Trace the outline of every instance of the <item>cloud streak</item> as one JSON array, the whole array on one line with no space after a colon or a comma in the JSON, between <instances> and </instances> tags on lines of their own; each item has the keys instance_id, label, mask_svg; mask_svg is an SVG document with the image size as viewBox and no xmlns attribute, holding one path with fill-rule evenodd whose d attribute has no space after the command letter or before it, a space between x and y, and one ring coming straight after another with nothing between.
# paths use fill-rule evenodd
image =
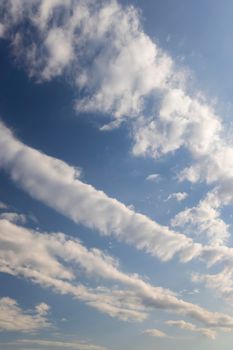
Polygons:
<instances>
[{"instance_id":1,"label":"cloud streak","mask_svg":"<svg viewBox=\"0 0 233 350\"><path fill-rule=\"evenodd\" d=\"M216 333L215 331L211 329L198 327L191 323L183 320L170 320L166 321L166 324L177 327L184 330L191 332L198 333L204 336L214 340L216 337Z\"/></svg>"},{"instance_id":2,"label":"cloud streak","mask_svg":"<svg viewBox=\"0 0 233 350\"><path fill-rule=\"evenodd\" d=\"M208 327L233 329L233 317L224 313L211 312L197 305L182 300L169 290L151 285L135 274L128 275L120 270L116 260L97 249L88 250L79 241L58 233L42 234L14 224L6 220L0 220L0 271L16 276L21 276L43 287L48 287L61 294L68 294L103 313L124 320L143 321L154 309L160 309L180 315L184 315L204 324ZM81 274L93 284L98 281L98 287L86 287L82 282L77 283L77 277ZM43 318L48 311L47 305L41 304L36 309L39 318Z\"/></svg>"},{"instance_id":3,"label":"cloud streak","mask_svg":"<svg viewBox=\"0 0 233 350\"><path fill-rule=\"evenodd\" d=\"M120 202L107 196L104 192L100 191L78 179L79 174L76 169L57 159L48 156L36 150L25 145L14 137L10 130L2 123L0 123L0 166L9 173L13 181L19 185L28 193L33 197L41 201L71 219L76 223L80 223L92 229L96 229L103 235L112 235L118 240L134 246L138 249L143 250L159 258L164 261L171 259L174 255L178 255L181 261L188 261L200 254L201 248L200 244L195 244L191 239L182 234L173 231L151 220L144 215L137 213L130 209Z\"/></svg>"},{"instance_id":4,"label":"cloud streak","mask_svg":"<svg viewBox=\"0 0 233 350\"><path fill-rule=\"evenodd\" d=\"M35 310L31 311L26 311L22 310L14 299L8 297L0 298L0 331L21 332L33 332L38 331L44 328L47 328L51 326L47 318L47 312L41 313L39 310L42 305L47 305L47 310L48 312L48 305L43 303L36 306Z\"/></svg>"}]
</instances>

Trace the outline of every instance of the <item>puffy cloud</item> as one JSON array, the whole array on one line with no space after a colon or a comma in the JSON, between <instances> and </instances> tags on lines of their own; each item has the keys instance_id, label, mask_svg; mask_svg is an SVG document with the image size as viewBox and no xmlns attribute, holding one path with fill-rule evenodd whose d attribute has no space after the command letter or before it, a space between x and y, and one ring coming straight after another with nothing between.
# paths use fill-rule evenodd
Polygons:
<instances>
[{"instance_id":1,"label":"puffy cloud","mask_svg":"<svg viewBox=\"0 0 233 350\"><path fill-rule=\"evenodd\" d=\"M187 95L185 91L180 88L169 88L164 94L156 117L152 118L145 117L138 119L134 126L134 137L135 143L133 149L133 154L138 155L147 155L156 158L160 156L177 150L182 147L186 147L195 158L203 156L211 152L215 148L215 144L219 141L220 133L222 127L218 117L214 112L211 107L206 104L198 97L191 97Z\"/></svg>"},{"instance_id":2,"label":"puffy cloud","mask_svg":"<svg viewBox=\"0 0 233 350\"><path fill-rule=\"evenodd\" d=\"M50 309L50 306L49 305L45 303L40 303L42 304L38 304L36 307L36 310L39 315L47 315Z\"/></svg>"},{"instance_id":3,"label":"puffy cloud","mask_svg":"<svg viewBox=\"0 0 233 350\"><path fill-rule=\"evenodd\" d=\"M124 116L135 116L141 111L145 96L149 95L156 89L162 90L171 72L172 60L145 34L141 27L139 12L132 6L122 6L115 0L102 0L97 3L92 0L85 1L43 0L26 0L20 1L11 0L1 2L2 16L1 20L6 28L6 35L11 39L14 46L16 55L23 59L29 74L43 80L50 79L65 72L73 72L69 75L79 90L85 91L85 97L77 102L77 109L87 111L98 111L113 115L118 118ZM20 30L20 25L26 21L32 29L33 35ZM87 67L86 62L93 62ZM19 37L15 40L16 34Z\"/></svg>"},{"instance_id":4,"label":"puffy cloud","mask_svg":"<svg viewBox=\"0 0 233 350\"><path fill-rule=\"evenodd\" d=\"M221 297L230 304L233 305L233 271L232 266L225 266L220 272L211 274L206 274L196 273L192 274L192 281L196 283L202 283L208 288L214 291L218 296L219 297Z\"/></svg>"},{"instance_id":5,"label":"puffy cloud","mask_svg":"<svg viewBox=\"0 0 233 350\"><path fill-rule=\"evenodd\" d=\"M26 221L26 216L22 214L20 214L13 212L5 212L0 214L0 219L5 219L9 221L14 223L18 223L25 224L27 220Z\"/></svg>"},{"instance_id":6,"label":"puffy cloud","mask_svg":"<svg viewBox=\"0 0 233 350\"><path fill-rule=\"evenodd\" d=\"M182 211L175 216L171 222L174 227L178 226L183 228L188 232L200 237L209 242L214 245L222 245L226 244L229 237L229 227L220 217L219 202L216 197L213 193L209 193L206 198L200 201L196 207L189 208Z\"/></svg>"},{"instance_id":7,"label":"puffy cloud","mask_svg":"<svg viewBox=\"0 0 233 350\"><path fill-rule=\"evenodd\" d=\"M187 88L184 73L175 66L171 57L167 55L145 34L141 25L140 15L134 6L123 6L113 0L96 2L92 0L87 1L41 0L10 0L1 2L1 25L4 30L4 36L11 41L16 55L23 59L30 75L42 80L48 80L65 72L81 95L75 105L81 111L96 111L113 116L113 121L104 125L101 130L110 130L120 125L123 117L134 117L132 125L134 142L133 154L156 157L178 150L182 147L188 150L194 161L193 165L184 169L179 179L187 179L192 182L203 181L220 184L218 193L223 204L231 203L233 199L233 174L231 161L233 148L224 135L223 123L211 105L200 92L190 93ZM154 113L148 111L146 100L152 96ZM25 21L32 30L25 31L21 30Z\"/></svg>"},{"instance_id":8,"label":"puffy cloud","mask_svg":"<svg viewBox=\"0 0 233 350\"><path fill-rule=\"evenodd\" d=\"M113 235L116 239L132 245L139 249L143 250L165 261L171 259L176 253L182 261L188 261L200 254L201 246L195 243L189 238L184 235L175 232L153 221L144 215L137 213L130 209L120 202L107 196L104 192L97 190L91 186L80 181L77 177L79 174L76 169L57 159L48 156L36 150L26 146L14 137L10 130L2 123L0 125L0 167L4 168L10 175L12 179L33 197L43 202L54 209L70 218L75 222L80 223L92 229L97 229L102 235Z\"/></svg>"},{"instance_id":9,"label":"puffy cloud","mask_svg":"<svg viewBox=\"0 0 233 350\"><path fill-rule=\"evenodd\" d=\"M167 200L174 199L175 199L180 202L181 201L182 201L188 197L188 194L185 192L175 192L177 193L173 193L168 196Z\"/></svg>"},{"instance_id":10,"label":"puffy cloud","mask_svg":"<svg viewBox=\"0 0 233 350\"><path fill-rule=\"evenodd\" d=\"M226 247L210 247L195 243L192 239L158 224L144 215L137 213L116 200L109 197L104 193L84 183L79 180L80 171L57 159L48 156L29 147L18 141L6 127L1 122L0 127L0 166L6 169L10 174L13 180L29 193L29 194L70 218L74 221L83 224L88 227L97 229L101 234L113 236L120 241L125 242L145 251L163 260L171 259L176 253L183 262L188 261L196 257L200 257L210 265L222 261L232 261L232 250ZM58 271L61 275L65 272L60 270L61 266L56 264L52 267L54 272ZM212 201L216 207L219 201L213 199Z\"/></svg>"},{"instance_id":11,"label":"puffy cloud","mask_svg":"<svg viewBox=\"0 0 233 350\"><path fill-rule=\"evenodd\" d=\"M233 197L232 182L233 174L231 161L233 148L224 135L223 124L212 106L200 92L192 93L188 91L184 73L175 66L172 58L167 55L145 34L141 25L140 15L134 6L123 6L114 0L103 0L97 3L92 0L85 1L61 0L10 0L1 2L1 25L4 30L4 36L10 40L17 56L23 59L30 75L42 80L51 79L65 71L82 96L77 101L76 105L79 110L100 112L113 116L113 121L103 126L101 130L109 130L120 125L123 117L135 117L132 124L134 141L133 154L157 157L177 150L183 147L189 151L195 162L191 167L185 169L180 175L181 179L187 179L193 182L204 180L210 183L218 181L220 185L219 195L225 193L221 197L224 203L230 203ZM148 111L146 100L152 96L155 113ZM21 30L25 21L31 30Z\"/></svg>"},{"instance_id":12,"label":"puffy cloud","mask_svg":"<svg viewBox=\"0 0 233 350\"><path fill-rule=\"evenodd\" d=\"M15 300L8 297L3 297L5 298L0 298L0 330L5 331L33 332L41 329L50 326L45 314L41 314L38 310L38 305L35 309L33 313L30 311L25 312L25 311L21 309Z\"/></svg>"},{"instance_id":13,"label":"puffy cloud","mask_svg":"<svg viewBox=\"0 0 233 350\"><path fill-rule=\"evenodd\" d=\"M201 334L209 338L214 339L215 339L216 335L216 331L213 330L208 328L200 328L193 324L185 321L183 320L170 320L166 322L169 325L175 326L184 330L185 330Z\"/></svg>"}]
</instances>

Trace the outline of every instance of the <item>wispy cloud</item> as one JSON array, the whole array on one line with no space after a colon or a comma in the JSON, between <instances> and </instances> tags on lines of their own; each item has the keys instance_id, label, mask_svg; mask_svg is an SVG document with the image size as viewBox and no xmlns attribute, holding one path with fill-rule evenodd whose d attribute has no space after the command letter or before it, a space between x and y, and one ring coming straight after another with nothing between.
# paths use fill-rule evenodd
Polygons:
<instances>
[{"instance_id":1,"label":"wispy cloud","mask_svg":"<svg viewBox=\"0 0 233 350\"><path fill-rule=\"evenodd\" d=\"M16 225L6 220L0 220L0 271L16 276L22 276L44 287L49 287L60 294L69 294L90 306L113 317L117 317L124 320L142 321L155 309L159 308L176 314L188 316L197 321L202 323L208 327L213 327L217 329L223 327L233 329L233 318L225 313L211 312L197 305L178 299L176 295L169 290L152 285L135 274L126 274L119 269L116 260L97 249L88 250L77 240L69 238L61 233L55 234L48 234L36 232ZM91 288L76 282L76 275L79 271L83 271L87 279L91 277L92 285L97 278L98 286ZM46 305L40 304L36 309L39 318L43 317L49 310ZM108 285L112 280L116 283L115 288Z\"/></svg>"},{"instance_id":2,"label":"wispy cloud","mask_svg":"<svg viewBox=\"0 0 233 350\"><path fill-rule=\"evenodd\" d=\"M200 201L196 207L189 208L184 210L180 212L172 219L171 223L173 227L180 227L194 236L198 237L202 242L206 242L216 245L222 245L227 244L230 235L229 231L229 227L220 217L220 204L218 200L210 193L206 197L206 198Z\"/></svg>"},{"instance_id":3,"label":"wispy cloud","mask_svg":"<svg viewBox=\"0 0 233 350\"><path fill-rule=\"evenodd\" d=\"M182 171L179 176L181 180L186 179L194 183L205 180L207 184L218 184L215 194L222 206L233 202L233 175L232 160L233 148L225 133L223 123L211 103L207 101L202 92L190 92L187 86L184 72L174 64L174 60L161 49L143 30L139 13L134 6L123 6L118 2L113 0L97 2L91 1L37 0L33 1L27 0L18 1L10 0L1 2L1 27L5 37L9 39L16 54L24 64L30 75L42 80L49 80L65 72L72 81L77 93L83 92L77 101L76 106L79 111L95 111L112 116L113 121L104 125L102 130L108 130L121 125L121 118L129 120L133 143L132 155L141 156L148 156L156 158L184 147L192 157L193 163ZM152 113L145 102L150 95L156 106ZM25 23L32 28L33 35L24 32L19 25ZM93 62L87 68L86 61ZM219 219L213 223L220 224Z\"/></svg>"},{"instance_id":4,"label":"wispy cloud","mask_svg":"<svg viewBox=\"0 0 233 350\"><path fill-rule=\"evenodd\" d=\"M14 343L9 343L9 345L24 345L28 347L28 346L33 345L40 346L48 348L56 348L56 349L60 348L65 349L86 350L106 350L106 347L101 346L90 343L77 341L78 342L67 342L55 340L35 339L21 339Z\"/></svg>"},{"instance_id":5,"label":"wispy cloud","mask_svg":"<svg viewBox=\"0 0 233 350\"><path fill-rule=\"evenodd\" d=\"M50 324L46 316L47 312L42 314L38 311L38 307L39 309L41 304L37 306L34 311L30 310L26 311L22 310L14 299L8 297L0 298L0 331L12 331L17 332L15 331L26 332L34 332L44 328L50 327Z\"/></svg>"},{"instance_id":6,"label":"wispy cloud","mask_svg":"<svg viewBox=\"0 0 233 350\"><path fill-rule=\"evenodd\" d=\"M169 338L169 336L164 332L160 330L154 328L152 329L146 329L143 333L153 337L164 338Z\"/></svg>"},{"instance_id":7,"label":"wispy cloud","mask_svg":"<svg viewBox=\"0 0 233 350\"><path fill-rule=\"evenodd\" d=\"M180 202L181 201L182 201L188 197L188 194L185 192L175 192L177 193L173 193L168 196L167 200L174 199L175 199Z\"/></svg>"},{"instance_id":8,"label":"wispy cloud","mask_svg":"<svg viewBox=\"0 0 233 350\"><path fill-rule=\"evenodd\" d=\"M112 235L118 240L134 246L138 249L143 250L165 261L170 259L177 254L183 262L190 260L201 253L201 246L193 242L189 237L173 231L164 226L160 225L146 216L138 213L130 209L120 202L107 196L104 192L100 191L78 179L79 174L76 169L62 161L48 156L36 150L25 145L14 137L10 130L2 123L0 125L0 167L4 168L10 175L12 179L33 197L43 202L54 209L70 218L76 223L80 223L92 229L96 229L103 235Z\"/></svg>"},{"instance_id":9,"label":"wispy cloud","mask_svg":"<svg viewBox=\"0 0 233 350\"><path fill-rule=\"evenodd\" d=\"M201 328L189 322L187 322L183 320L168 320L166 323L166 324L177 327L184 330L196 333L198 333L212 339L215 339L216 337L216 331L212 329L206 328Z\"/></svg>"},{"instance_id":10,"label":"wispy cloud","mask_svg":"<svg viewBox=\"0 0 233 350\"><path fill-rule=\"evenodd\" d=\"M5 212L0 214L0 219L5 219L14 223L25 224L27 220L25 215L16 213L17 212Z\"/></svg>"},{"instance_id":11,"label":"wispy cloud","mask_svg":"<svg viewBox=\"0 0 233 350\"><path fill-rule=\"evenodd\" d=\"M218 262L232 263L233 257L233 253L232 249L221 245L210 246L196 243L190 238L184 235L171 230L168 227L160 225L147 217L130 209L120 202L107 196L106 194L84 183L78 178L80 171L60 160L48 156L25 145L14 137L10 130L1 123L0 128L0 165L9 172L13 180L31 195L63 214L70 218L75 222L80 223L90 228L94 228L104 235L111 235L120 241L130 244L155 256L164 261L171 259L176 253L182 262L189 261L194 258L201 257L209 266Z\"/></svg>"},{"instance_id":12,"label":"wispy cloud","mask_svg":"<svg viewBox=\"0 0 233 350\"><path fill-rule=\"evenodd\" d=\"M1 19L7 36L12 39L14 51L24 62L29 74L43 80L48 80L66 71L74 82L78 91L82 89L84 98L78 100L76 106L77 110L90 111L98 111L112 114L117 118L124 116L136 116L142 109L144 97L154 90L163 88L168 77L171 73L171 59L142 31L139 12L132 6L122 6L115 0L103 0L97 3L91 0L85 2L81 1L70 1L58 0L54 1L40 0L32 1L24 0L19 3L14 0L2 3L1 9L4 14ZM15 28L26 21L33 29L34 36L26 36L24 32L18 30L15 34ZM87 67L86 61L93 61L92 65Z\"/></svg>"},{"instance_id":13,"label":"wispy cloud","mask_svg":"<svg viewBox=\"0 0 233 350\"><path fill-rule=\"evenodd\" d=\"M146 177L147 182L148 181L152 181L153 182L158 181L159 177L160 177L160 175L155 173L156 174L151 174Z\"/></svg>"}]
</instances>

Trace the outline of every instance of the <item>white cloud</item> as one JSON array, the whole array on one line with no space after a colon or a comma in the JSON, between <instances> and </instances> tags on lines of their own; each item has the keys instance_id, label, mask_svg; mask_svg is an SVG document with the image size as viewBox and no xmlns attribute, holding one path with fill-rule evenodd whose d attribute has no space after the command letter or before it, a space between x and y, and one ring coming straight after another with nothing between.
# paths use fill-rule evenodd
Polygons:
<instances>
[{"instance_id":1,"label":"white cloud","mask_svg":"<svg viewBox=\"0 0 233 350\"><path fill-rule=\"evenodd\" d=\"M97 2L93 1L35 0L10 0L1 2L2 17L1 24L4 28L4 35L11 40L16 54L25 60L25 65L30 74L40 79L50 79L65 72L76 86L78 93L81 89L83 98L78 100L76 105L79 110L96 111L112 116L114 121L104 125L101 130L109 130L122 124L120 118L135 117L132 125L134 142L133 154L156 157L178 150L182 147L188 150L195 163L180 174L180 178L195 182L204 180L208 183L220 182L219 196L225 204L233 201L233 167L231 162L233 151L232 143L225 138L223 124L212 106L199 91L192 93L188 91L184 72L175 67L173 59L164 53L143 31L139 12L132 6L123 6L113 0ZM20 31L19 27L25 20L33 29L33 35ZM153 103L157 108L154 114L149 112L146 103L147 97L152 97ZM93 62L87 66L86 62Z\"/></svg>"},{"instance_id":2,"label":"white cloud","mask_svg":"<svg viewBox=\"0 0 233 350\"><path fill-rule=\"evenodd\" d=\"M162 89L171 73L172 60L142 31L139 12L132 6L122 6L115 0L97 2L93 1L35 0L36 1L24 0L20 3L13 0L9 0L7 4L2 3L1 10L5 14L2 19L3 23L6 27L6 34L11 38L17 25L25 21L33 27L34 36L25 36L24 31L18 32L21 38L17 45L16 55L20 55L24 59L26 67L30 74L46 80L66 72L73 72L69 76L76 82L77 90L82 89L88 94L81 100L77 101L77 108L80 110L110 113L117 117L137 115L143 107L144 97L156 89ZM86 62L93 62L87 67Z\"/></svg>"},{"instance_id":3,"label":"white cloud","mask_svg":"<svg viewBox=\"0 0 233 350\"><path fill-rule=\"evenodd\" d=\"M204 246L200 244L194 243L192 239L169 229L156 223L144 215L136 213L116 200L108 197L107 195L82 182L76 177L80 175L80 171L55 158L49 157L31 148L26 146L15 138L10 131L1 123L0 128L0 166L6 169L10 174L13 180L24 188L29 194L45 203L70 218L74 221L83 224L88 227L97 229L101 234L113 236L120 241L133 245L138 249L142 249L151 254L165 261L172 258L176 254L179 256L181 261L185 262L197 257L199 257L209 265L215 264L219 262L227 263L232 262L233 253L231 249L223 246ZM59 274L61 278L72 278L72 271L68 271L55 261L52 260L50 265L54 275L49 277L56 278ZM145 317L144 311L136 316L138 317ZM214 205L218 204L218 200L213 200ZM64 289L70 288L68 285L63 286ZM113 313L116 314L117 310L115 307ZM38 272L35 272L35 276L38 276Z\"/></svg>"},{"instance_id":4,"label":"white cloud","mask_svg":"<svg viewBox=\"0 0 233 350\"><path fill-rule=\"evenodd\" d=\"M21 276L43 287L49 287L61 294L69 294L90 306L113 317L117 317L123 320L143 321L153 310L159 308L176 314L188 316L193 319L204 324L208 327L233 329L233 318L225 313L211 312L197 305L178 299L175 294L164 288L153 286L135 274L128 275L122 272L119 268L116 260L97 249L88 250L77 240L69 238L62 234L44 234L21 227L5 220L0 220L0 271L16 276ZM85 279L91 280L92 284L98 283L97 287L87 287L83 284L75 282L79 273L84 273ZM37 317L43 320L49 310L48 305L40 304L36 307ZM109 287L109 282L115 282L114 287ZM106 285L101 286L100 280Z\"/></svg>"},{"instance_id":5,"label":"white cloud","mask_svg":"<svg viewBox=\"0 0 233 350\"><path fill-rule=\"evenodd\" d=\"M173 219L171 223L173 227L179 226L186 230L186 231L202 238L204 237L204 242L207 237L207 241L214 245L223 245L227 243L229 236L229 227L220 217L219 202L213 194L209 193L206 198L199 202L198 206L186 209L177 214Z\"/></svg>"},{"instance_id":6,"label":"white cloud","mask_svg":"<svg viewBox=\"0 0 233 350\"><path fill-rule=\"evenodd\" d=\"M233 305L233 273L232 264L231 266L227 266L223 268L220 272L211 274L206 274L196 273L192 274L192 281L196 283L203 283L206 287L210 289L219 297L221 297L231 305Z\"/></svg>"},{"instance_id":7,"label":"white cloud","mask_svg":"<svg viewBox=\"0 0 233 350\"><path fill-rule=\"evenodd\" d=\"M208 328L200 328L193 324L189 322L187 322L183 320L170 320L165 323L169 325L175 326L184 330L190 331L193 332L198 333L207 337L211 339L215 339L216 335L216 331Z\"/></svg>"},{"instance_id":8,"label":"white cloud","mask_svg":"<svg viewBox=\"0 0 233 350\"><path fill-rule=\"evenodd\" d=\"M146 117L138 119L134 126L134 137L135 143L133 149L133 154L138 155L151 156L155 158L168 153L173 152L182 147L186 147L195 158L203 156L212 152L219 140L220 134L222 127L218 117L210 106L202 101L198 96L194 97L190 97L182 88L168 88L162 98L162 102L156 117L150 118Z\"/></svg>"},{"instance_id":9,"label":"white cloud","mask_svg":"<svg viewBox=\"0 0 233 350\"><path fill-rule=\"evenodd\" d=\"M110 130L121 125L122 118L134 117L131 125L134 142L133 155L158 157L182 148L187 148L195 163L180 173L180 179L187 179L192 182L203 181L219 184L218 195L223 205L231 203L233 199L233 172L232 161L233 147L224 135L224 128L220 118L216 113L213 106L204 98L202 92L190 93L187 88L185 73L176 68L172 58L163 52L143 31L139 12L132 6L122 6L115 0L102 1L98 4L94 1L34 0L10 1L0 4L3 15L1 21L5 37L10 39L16 55L25 61L26 68L31 76L35 76L40 80L48 80L65 72L82 96L75 105L81 111L96 111L112 116L113 121L108 122L100 129ZM25 34L18 25L24 22L33 27L33 35ZM148 97L152 97L153 105L153 113L149 112L146 103ZM217 220L217 224L222 225L221 221ZM93 62L87 66L86 62Z\"/></svg>"},{"instance_id":10,"label":"white cloud","mask_svg":"<svg viewBox=\"0 0 233 350\"><path fill-rule=\"evenodd\" d=\"M173 193L168 196L167 200L173 199L173 198L177 200L178 201L182 201L188 197L188 194L185 192L175 192L177 193Z\"/></svg>"},{"instance_id":11,"label":"white cloud","mask_svg":"<svg viewBox=\"0 0 233 350\"><path fill-rule=\"evenodd\" d=\"M156 181L159 179L160 175L155 173L156 174L151 174L146 177L146 180L149 181L155 182Z\"/></svg>"},{"instance_id":12,"label":"white cloud","mask_svg":"<svg viewBox=\"0 0 233 350\"><path fill-rule=\"evenodd\" d=\"M76 169L57 159L45 155L25 145L16 139L8 129L1 122L0 127L0 167L4 168L10 175L12 179L33 197L43 202L54 209L70 218L75 222L80 223L92 229L96 229L103 235L112 235L117 239L149 253L165 261L171 259L176 253L182 261L187 261L200 254L201 250L201 246L195 243L189 238L184 235L175 232L149 219L149 218L130 209L120 202L107 196L104 192L96 190L95 188L80 181L77 177L77 173Z\"/></svg>"},{"instance_id":13,"label":"white cloud","mask_svg":"<svg viewBox=\"0 0 233 350\"><path fill-rule=\"evenodd\" d=\"M146 329L143 333L153 337L164 338L168 338L169 336L164 332L160 330L156 329Z\"/></svg>"},{"instance_id":14,"label":"white cloud","mask_svg":"<svg viewBox=\"0 0 233 350\"><path fill-rule=\"evenodd\" d=\"M38 314L43 316L48 314L49 310L50 310L50 306L49 305L45 303L40 303L42 304L38 304L35 309L36 309L36 310Z\"/></svg>"},{"instance_id":15,"label":"white cloud","mask_svg":"<svg viewBox=\"0 0 233 350\"><path fill-rule=\"evenodd\" d=\"M41 329L50 326L50 324L44 314L38 312L37 307L33 312L29 311L25 311L20 308L15 300L8 297L3 297L5 298L0 298L0 331L12 331L29 332L33 332Z\"/></svg>"},{"instance_id":16,"label":"white cloud","mask_svg":"<svg viewBox=\"0 0 233 350\"><path fill-rule=\"evenodd\" d=\"M9 221L14 223L25 224L27 220L25 215L16 213L14 212L5 212L0 214L0 219L5 219ZM5 209L7 209L6 207Z\"/></svg>"}]
</instances>

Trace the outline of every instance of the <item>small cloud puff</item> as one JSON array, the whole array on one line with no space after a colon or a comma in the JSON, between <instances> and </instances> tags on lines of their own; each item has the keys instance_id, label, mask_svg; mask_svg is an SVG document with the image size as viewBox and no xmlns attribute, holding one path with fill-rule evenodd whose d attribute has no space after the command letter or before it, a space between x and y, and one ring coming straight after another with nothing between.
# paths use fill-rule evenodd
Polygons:
<instances>
[{"instance_id":1,"label":"small cloud puff","mask_svg":"<svg viewBox=\"0 0 233 350\"><path fill-rule=\"evenodd\" d=\"M188 197L188 194L185 192L176 192L178 193L173 193L168 196L167 200L174 199L176 199L178 201L182 201Z\"/></svg>"},{"instance_id":2,"label":"small cloud puff","mask_svg":"<svg viewBox=\"0 0 233 350\"><path fill-rule=\"evenodd\" d=\"M159 174L153 173L155 174L151 174L146 177L147 182L148 181L152 181L153 182L158 181L158 180L160 176Z\"/></svg>"},{"instance_id":3,"label":"small cloud puff","mask_svg":"<svg viewBox=\"0 0 233 350\"><path fill-rule=\"evenodd\" d=\"M168 338L168 335L165 333L157 329L148 329L143 332L143 333L153 337L166 338Z\"/></svg>"}]
</instances>

